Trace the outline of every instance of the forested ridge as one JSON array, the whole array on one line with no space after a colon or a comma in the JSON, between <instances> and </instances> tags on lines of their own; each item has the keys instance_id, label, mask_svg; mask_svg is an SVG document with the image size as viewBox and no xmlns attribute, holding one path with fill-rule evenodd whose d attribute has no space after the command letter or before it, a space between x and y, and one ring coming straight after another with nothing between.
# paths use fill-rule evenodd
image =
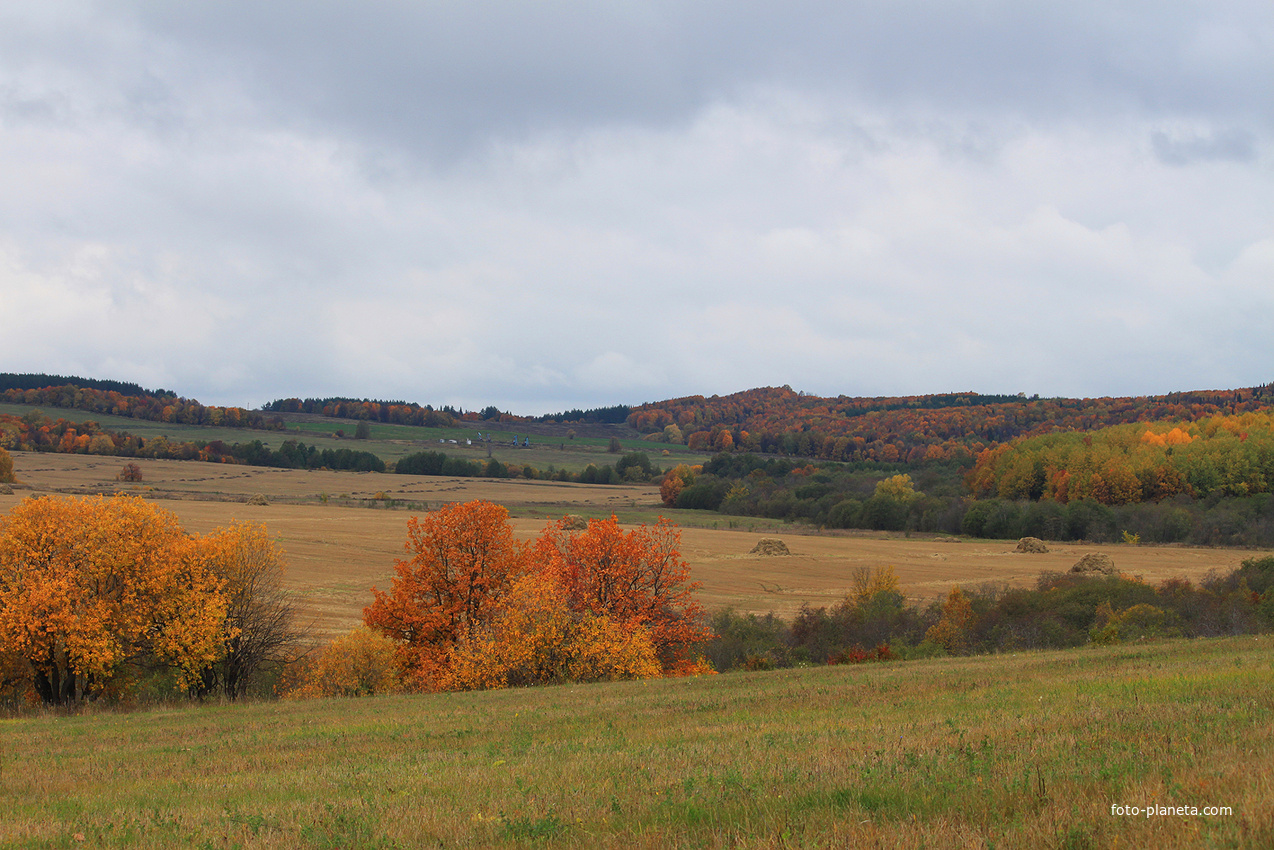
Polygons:
<instances>
[{"instance_id":1,"label":"forested ridge","mask_svg":"<svg viewBox=\"0 0 1274 850\"><path fill-rule=\"evenodd\" d=\"M623 423L652 441L679 443L701 451L751 452L845 462L864 461L915 464L938 460L972 463L980 452L1019 437L1071 431L1087 431L1136 422L1191 422L1214 416L1268 410L1274 402L1274 384L1228 390L1199 390L1155 396L1077 399L978 394L971 392L877 398L823 397L793 391L789 386L758 388L721 396L689 396L631 406L619 405L533 417L516 415L491 406L473 411L404 402L336 397L277 399L254 411L238 407L207 406L166 391L145 391L133 384L51 376L0 374L0 401L70 409L156 421L227 427L264 428L281 427L277 413L304 413L346 419L429 427L450 427L462 422ZM53 382L38 387L44 377Z\"/></svg>"},{"instance_id":2,"label":"forested ridge","mask_svg":"<svg viewBox=\"0 0 1274 850\"><path fill-rule=\"evenodd\" d=\"M1021 436L1070 431L1088 431L1132 422L1193 421L1216 415L1266 410L1274 403L1274 387L1269 384L1233 390L1180 392L1161 396L1083 399L1048 398L962 393L892 398L826 398L795 392L790 387L754 389L725 396L694 396L640 405L628 416L628 424L643 434L679 437L692 448L754 452L839 461L874 461L916 463L935 460L973 460L982 450Z\"/></svg>"},{"instance_id":3,"label":"forested ridge","mask_svg":"<svg viewBox=\"0 0 1274 850\"><path fill-rule=\"evenodd\" d=\"M0 400L183 424L266 429L284 428L282 415L305 413L366 422L448 427L534 421L540 430L592 423L624 436L627 446L612 438L611 452L629 451L615 462L570 473L425 451L397 460L398 473L544 478L592 483L655 482L669 507L801 522L827 527L970 534L975 536L1110 540L1126 534L1152 542L1274 546L1274 385L1120 398L1072 399L962 393L882 398L818 397L784 388L760 388L723 396L692 396L630 407L620 405L535 418L517 416L492 406L474 412L402 402L339 398L276 400L259 411L205 405L173 394L128 394L112 383L37 387L31 375L9 375ZM316 449L292 439L273 450L254 440L238 443L147 440L102 428L95 422L57 421L34 412L22 417L0 414L0 448L185 459L286 467L376 470L394 468L367 451ZM704 463L659 469L639 447L644 443L704 452Z\"/></svg>"}]
</instances>

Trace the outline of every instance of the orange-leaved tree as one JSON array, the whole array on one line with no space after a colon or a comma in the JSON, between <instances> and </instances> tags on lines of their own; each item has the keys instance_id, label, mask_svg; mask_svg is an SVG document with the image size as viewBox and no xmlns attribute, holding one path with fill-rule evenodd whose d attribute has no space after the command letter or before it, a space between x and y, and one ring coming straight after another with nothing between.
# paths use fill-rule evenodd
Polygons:
<instances>
[{"instance_id":1,"label":"orange-leaved tree","mask_svg":"<svg viewBox=\"0 0 1274 850\"><path fill-rule=\"evenodd\" d=\"M35 689L46 704L63 704L122 690L130 669L162 666L176 670L178 687L190 687L220 652L226 608L220 581L208 570L202 547L182 530L175 516L138 498L119 495L113 498L77 499L32 498L22 501L0 523L0 652L20 658L30 672Z\"/></svg>"},{"instance_id":2,"label":"orange-leaved tree","mask_svg":"<svg viewBox=\"0 0 1274 850\"><path fill-rule=\"evenodd\" d=\"M400 663L407 677L417 689L438 689L452 646L486 622L515 579L526 571L526 545L514 540L506 509L490 502L481 500L452 504L409 521L406 548L412 557L396 561L391 591L384 592L372 587L374 602L364 610L364 623L398 643Z\"/></svg>"},{"instance_id":3,"label":"orange-leaved tree","mask_svg":"<svg viewBox=\"0 0 1274 850\"><path fill-rule=\"evenodd\" d=\"M647 630L665 674L707 672L706 662L694 655L694 646L712 635L704 624L704 612L693 596L699 585L689 580L689 566L680 556L680 532L664 518L652 526L641 526L625 534L614 515L606 520L590 520L585 531L571 531L563 520L546 528L534 546L534 559L538 568L544 571L564 592L572 610L603 616L627 630Z\"/></svg>"},{"instance_id":4,"label":"orange-leaved tree","mask_svg":"<svg viewBox=\"0 0 1274 850\"><path fill-rule=\"evenodd\" d=\"M644 629L628 629L604 615L571 610L565 591L547 573L536 571L521 576L486 625L460 640L452 650L449 666L440 683L447 690L470 690L557 683L649 678L661 675L661 667L649 633Z\"/></svg>"}]
</instances>

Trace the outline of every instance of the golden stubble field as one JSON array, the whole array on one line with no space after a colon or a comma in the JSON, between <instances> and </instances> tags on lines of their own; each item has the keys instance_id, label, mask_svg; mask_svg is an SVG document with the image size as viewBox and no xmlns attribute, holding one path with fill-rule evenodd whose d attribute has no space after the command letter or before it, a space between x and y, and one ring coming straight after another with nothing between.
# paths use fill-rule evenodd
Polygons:
<instances>
[{"instance_id":1,"label":"golden stubble field","mask_svg":"<svg viewBox=\"0 0 1274 850\"><path fill-rule=\"evenodd\" d=\"M554 482L470 479L324 471L292 471L174 461L138 460L144 476L140 485L115 481L125 461L119 458L13 453L15 472L20 482L13 495L0 495L0 512L6 513L23 498L36 494L122 492L141 494L175 513L190 532L203 533L236 521L263 523L288 555L287 583L297 591L304 620L312 623L316 637L330 637L358 625L372 586L389 587L395 559L403 557L407 521L413 513L448 502L484 498L509 507L515 533L526 540L539 534L549 518L571 513L594 517L615 513L622 522L653 517L661 510L657 488L649 485L592 486ZM1015 541L959 540L852 532L820 532L791 525L778 531L691 527L682 528L682 552L701 587L700 602L710 611L729 606L741 611L791 616L804 604L829 607L845 596L855 567L892 566L911 600L927 602L957 583L967 587L990 583L1029 587L1043 571L1066 571L1087 552L1107 551L1121 570L1155 583L1178 575L1197 580L1212 570L1229 571L1254 554L1248 550L1051 543L1047 554L1014 553ZM767 557L748 554L762 537L782 538L792 555ZM690 520L728 525L730 518L695 514ZM266 496L268 507L245 504L255 493Z\"/></svg>"}]
</instances>

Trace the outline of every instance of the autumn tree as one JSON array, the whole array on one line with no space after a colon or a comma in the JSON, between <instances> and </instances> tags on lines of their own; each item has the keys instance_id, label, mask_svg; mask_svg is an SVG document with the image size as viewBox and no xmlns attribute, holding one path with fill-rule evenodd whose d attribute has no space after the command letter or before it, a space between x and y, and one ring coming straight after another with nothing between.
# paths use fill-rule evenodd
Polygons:
<instances>
[{"instance_id":1,"label":"autumn tree","mask_svg":"<svg viewBox=\"0 0 1274 850\"><path fill-rule=\"evenodd\" d=\"M438 678L445 672L451 647L486 622L515 579L526 570L526 546L514 540L505 508L484 500L453 504L409 521L406 548L412 557L396 561L392 588L387 592L373 588L374 602L364 610L364 623L397 642L400 662L415 686L427 689L438 688Z\"/></svg>"},{"instance_id":2,"label":"autumn tree","mask_svg":"<svg viewBox=\"0 0 1274 850\"><path fill-rule=\"evenodd\" d=\"M289 684L283 696L295 698L329 697L333 696L356 697L393 692L399 689L400 671L397 660L397 648L393 641L384 635L364 626L332 640L312 658L303 660L292 668Z\"/></svg>"},{"instance_id":3,"label":"autumn tree","mask_svg":"<svg viewBox=\"0 0 1274 850\"><path fill-rule=\"evenodd\" d=\"M297 660L302 654L302 633L297 624L295 608L282 583L285 566L283 553L270 539L264 526L241 523L217 531L201 540L210 571L222 581L227 607L222 633L223 644L219 657L202 671L195 693L205 695L218 690L232 700L246 695L250 686L265 669L281 667Z\"/></svg>"},{"instance_id":4,"label":"autumn tree","mask_svg":"<svg viewBox=\"0 0 1274 850\"><path fill-rule=\"evenodd\" d=\"M125 685L128 669L159 665L175 670L178 687L190 687L220 652L226 608L220 582L208 568L200 546L181 529L175 516L136 497L120 496L82 500L34 498L24 500L0 522L0 652L15 655L26 664L37 692L46 704L64 704L116 691Z\"/></svg>"},{"instance_id":5,"label":"autumn tree","mask_svg":"<svg viewBox=\"0 0 1274 850\"><path fill-rule=\"evenodd\" d=\"M942 612L940 621L926 631L926 638L940 645L950 654L960 654L968 648L969 637L975 618L972 605L959 586L953 586L942 606Z\"/></svg>"},{"instance_id":6,"label":"autumn tree","mask_svg":"<svg viewBox=\"0 0 1274 850\"><path fill-rule=\"evenodd\" d=\"M668 506L674 506L678 495L688 486L694 483L696 477L703 467L699 465L692 466L684 464L680 464L665 474L661 487L661 501Z\"/></svg>"},{"instance_id":7,"label":"autumn tree","mask_svg":"<svg viewBox=\"0 0 1274 850\"><path fill-rule=\"evenodd\" d=\"M865 604L879 593L889 593L901 595L897 578L893 567L888 565L875 567L859 566L854 568L851 574L851 589L846 598L851 603L860 605Z\"/></svg>"},{"instance_id":8,"label":"autumn tree","mask_svg":"<svg viewBox=\"0 0 1274 850\"><path fill-rule=\"evenodd\" d=\"M12 458L5 448L0 448L0 483L15 483Z\"/></svg>"},{"instance_id":9,"label":"autumn tree","mask_svg":"<svg viewBox=\"0 0 1274 850\"><path fill-rule=\"evenodd\" d=\"M675 674L698 670L697 659L692 656L694 645L711 637L704 624L704 612L693 597L699 585L690 581L688 564L679 556L680 532L665 520L624 533L613 514L608 520L590 520L585 531L569 531L562 522L549 526L535 543L534 560L563 590L572 610L604 616L630 630L647 629L664 672Z\"/></svg>"},{"instance_id":10,"label":"autumn tree","mask_svg":"<svg viewBox=\"0 0 1274 850\"><path fill-rule=\"evenodd\" d=\"M647 630L626 628L605 615L572 610L565 591L544 572L530 572L518 579L487 624L460 640L453 649L442 687L453 690L485 689L545 684L658 677L662 668Z\"/></svg>"}]
</instances>

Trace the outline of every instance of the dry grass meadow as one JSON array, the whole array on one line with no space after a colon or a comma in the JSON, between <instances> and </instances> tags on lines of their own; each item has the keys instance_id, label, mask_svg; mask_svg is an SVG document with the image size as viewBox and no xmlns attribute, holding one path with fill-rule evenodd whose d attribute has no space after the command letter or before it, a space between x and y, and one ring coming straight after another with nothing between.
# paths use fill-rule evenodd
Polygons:
<instances>
[{"instance_id":1,"label":"dry grass meadow","mask_svg":"<svg viewBox=\"0 0 1274 850\"><path fill-rule=\"evenodd\" d=\"M326 471L292 471L178 461L140 460L144 480L138 485L117 482L121 459L51 454L14 453L15 472L22 484L11 496L0 495L0 512L6 512L23 497L40 493L139 493L177 514L189 531L202 533L238 520L264 523L288 555L288 581L319 638L345 632L359 623L371 586L388 587L395 559L402 556L408 517L444 503L482 498L508 507L518 536L532 538L551 520L567 513L601 517L615 513L623 523L651 522L663 512L682 525L682 554L690 563L693 578L701 583L700 601L710 611L729 606L739 611L791 616L804 604L830 606L843 598L855 567L892 566L909 596L920 603L945 593L954 583L972 587L986 582L1030 586L1042 571L1066 571L1087 552L1107 551L1120 570L1154 583L1176 575L1198 580L1211 570L1230 571L1253 553L1240 550L1113 545L1054 544L1047 554L1017 554L1014 541L961 540L852 532L822 532L707 514L663 510L655 487L647 485L587 485L540 481L434 477ZM767 557L748 554L762 537L782 538L792 555ZM245 504L255 493L266 496L268 507Z\"/></svg>"}]
</instances>

